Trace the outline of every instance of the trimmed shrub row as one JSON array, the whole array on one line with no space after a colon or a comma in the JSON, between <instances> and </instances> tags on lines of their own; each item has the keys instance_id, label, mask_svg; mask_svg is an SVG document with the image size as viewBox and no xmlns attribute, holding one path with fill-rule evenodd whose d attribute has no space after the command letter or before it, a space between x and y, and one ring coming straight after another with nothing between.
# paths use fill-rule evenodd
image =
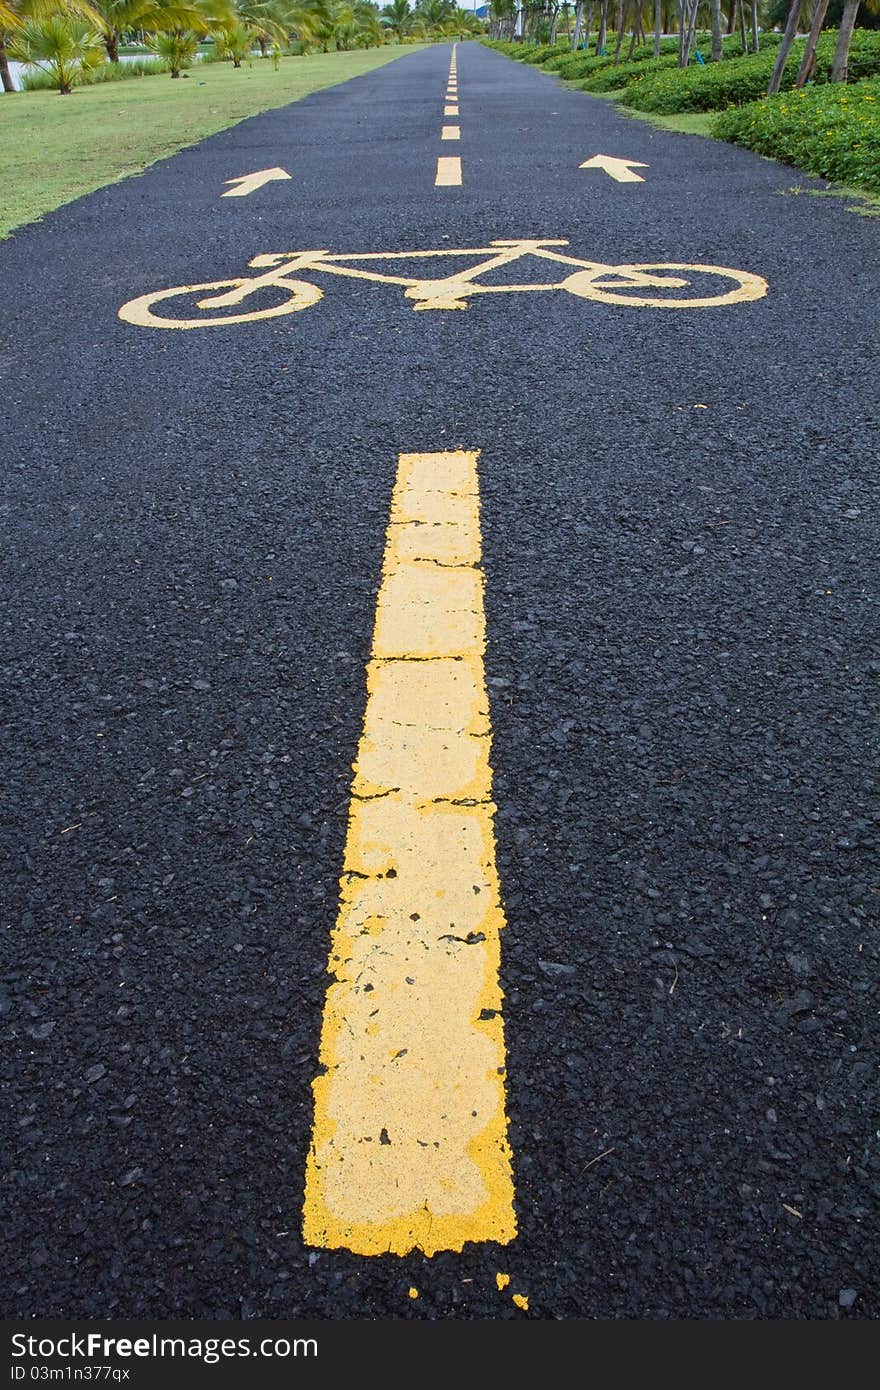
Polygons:
<instances>
[{"instance_id":1,"label":"trimmed shrub row","mask_svg":"<svg viewBox=\"0 0 880 1390\"><path fill-rule=\"evenodd\" d=\"M743 56L720 63L646 74L643 80L631 84L621 98L621 104L637 110L658 114L713 111L754 102L764 96L775 59L775 52L762 52L756 55ZM853 37L850 53L849 76L853 82L880 74L880 32L858 31ZM828 83L837 37L836 32L828 31L821 36L817 49L817 62L812 81L814 85ZM783 90L793 89L804 47L804 39L793 45L783 79Z\"/></svg>"},{"instance_id":2,"label":"trimmed shrub row","mask_svg":"<svg viewBox=\"0 0 880 1390\"><path fill-rule=\"evenodd\" d=\"M712 135L797 167L810 174L880 193L880 77L853 85L829 84L784 93L720 113L712 126Z\"/></svg>"}]
</instances>

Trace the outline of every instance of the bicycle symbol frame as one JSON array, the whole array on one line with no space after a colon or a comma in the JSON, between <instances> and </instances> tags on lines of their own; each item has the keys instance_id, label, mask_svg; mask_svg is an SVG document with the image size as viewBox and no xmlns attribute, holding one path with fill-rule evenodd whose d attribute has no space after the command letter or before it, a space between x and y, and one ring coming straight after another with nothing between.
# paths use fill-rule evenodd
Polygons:
<instances>
[{"instance_id":1,"label":"bicycle symbol frame","mask_svg":"<svg viewBox=\"0 0 880 1390\"><path fill-rule=\"evenodd\" d=\"M517 239L492 241L488 247L391 252L333 254L325 249L257 254L248 265L262 274L154 291L127 302L118 312L121 320L143 327L185 329L231 325L278 317L311 307L323 297L323 290L309 280L290 278L303 273L318 273L401 286L416 310L464 310L476 295L564 291L577 298L630 307L689 309L714 307L758 300L768 294L768 282L754 273L710 265L671 263L613 265L571 257L556 249L569 246L566 240ZM478 278L527 257L571 268L566 277L549 283L483 284ZM475 265L435 278L382 273L377 263L445 258L482 257ZM696 297L671 297L669 291L690 289L693 277L710 276L733 282L730 288ZM153 311L157 306L181 297L195 295L200 317L165 317ZM283 292L282 302L237 313L211 313L245 306L250 296L269 290Z\"/></svg>"}]
</instances>

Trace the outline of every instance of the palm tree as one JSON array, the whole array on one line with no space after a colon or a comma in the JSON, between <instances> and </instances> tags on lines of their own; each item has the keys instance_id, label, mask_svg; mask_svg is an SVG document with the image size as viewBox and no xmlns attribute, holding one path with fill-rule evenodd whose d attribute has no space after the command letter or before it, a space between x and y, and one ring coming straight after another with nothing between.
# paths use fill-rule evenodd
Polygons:
<instances>
[{"instance_id":1,"label":"palm tree","mask_svg":"<svg viewBox=\"0 0 880 1390\"><path fill-rule=\"evenodd\" d=\"M381 19L382 23L397 39L401 43L412 28L413 16L410 6L409 0L392 0L391 4L386 4L382 10Z\"/></svg>"},{"instance_id":2,"label":"palm tree","mask_svg":"<svg viewBox=\"0 0 880 1390\"><path fill-rule=\"evenodd\" d=\"M164 4L155 0L93 0L94 7L99 16L104 43L109 61L118 63L120 41L124 33L135 29L151 33L177 29L198 28L200 16L197 0L177 0Z\"/></svg>"},{"instance_id":3,"label":"palm tree","mask_svg":"<svg viewBox=\"0 0 880 1390\"><path fill-rule=\"evenodd\" d=\"M216 39L218 50L224 58L231 58L234 69L239 69L243 59L251 55L255 41L255 35L253 30L241 23L232 23L218 31Z\"/></svg>"},{"instance_id":4,"label":"palm tree","mask_svg":"<svg viewBox=\"0 0 880 1390\"><path fill-rule=\"evenodd\" d=\"M169 65L171 78L178 79L182 69L190 67L198 50L200 34L194 30L183 30L160 31L146 36L147 45L155 54Z\"/></svg>"},{"instance_id":5,"label":"palm tree","mask_svg":"<svg viewBox=\"0 0 880 1390\"><path fill-rule=\"evenodd\" d=\"M0 79L4 93L13 93L15 89L8 63L8 44L12 36L30 19L50 18L57 15L83 18L97 25L100 21L92 4L87 0L0 0Z\"/></svg>"},{"instance_id":6,"label":"palm tree","mask_svg":"<svg viewBox=\"0 0 880 1390\"><path fill-rule=\"evenodd\" d=\"M455 0L416 0L416 12L424 23L429 32L437 32L441 30L445 22L455 17L456 7Z\"/></svg>"},{"instance_id":7,"label":"palm tree","mask_svg":"<svg viewBox=\"0 0 880 1390\"><path fill-rule=\"evenodd\" d=\"M172 79L179 78L181 70L191 64L197 52L200 39L209 33L219 31L235 22L234 0L193 0L188 4L182 4L180 0L151 0L150 17L146 39L147 46L169 65Z\"/></svg>"},{"instance_id":8,"label":"palm tree","mask_svg":"<svg viewBox=\"0 0 880 1390\"><path fill-rule=\"evenodd\" d=\"M61 95L70 94L75 84L84 80L90 71L100 64L103 57L100 35L88 21L59 14L46 17L28 19L17 29L9 46L13 57L24 63L38 67L51 75Z\"/></svg>"},{"instance_id":9,"label":"palm tree","mask_svg":"<svg viewBox=\"0 0 880 1390\"><path fill-rule=\"evenodd\" d=\"M264 57L269 43L276 49L284 48L295 25L299 10L283 0L236 0L236 18L251 34L251 43L256 40Z\"/></svg>"},{"instance_id":10,"label":"palm tree","mask_svg":"<svg viewBox=\"0 0 880 1390\"><path fill-rule=\"evenodd\" d=\"M378 7L367 0L306 0L304 7L305 37L313 40L327 53L332 46L339 50L346 50L357 47L368 47L381 45L383 32L380 24Z\"/></svg>"}]
</instances>

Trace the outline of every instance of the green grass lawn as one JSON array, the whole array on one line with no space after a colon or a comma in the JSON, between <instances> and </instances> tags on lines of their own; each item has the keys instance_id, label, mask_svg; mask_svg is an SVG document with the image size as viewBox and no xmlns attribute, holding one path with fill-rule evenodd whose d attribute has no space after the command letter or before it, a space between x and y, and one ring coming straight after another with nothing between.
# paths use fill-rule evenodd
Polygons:
<instances>
[{"instance_id":1,"label":"green grass lawn","mask_svg":"<svg viewBox=\"0 0 880 1390\"><path fill-rule=\"evenodd\" d=\"M690 112L671 115L655 115L620 107L621 113L635 119L643 120L657 127L684 133L711 136L711 127L717 112Z\"/></svg>"},{"instance_id":2,"label":"green grass lawn","mask_svg":"<svg viewBox=\"0 0 880 1390\"><path fill-rule=\"evenodd\" d=\"M55 92L0 94L0 185L4 190L0 214L0 237L63 204L133 173L245 118L293 102L317 90L365 73L424 45L387 45L379 48L281 59L277 71L270 59L256 59L236 70L226 63L196 64L185 78L174 80L165 74L75 89L72 95L61 97Z\"/></svg>"}]
</instances>

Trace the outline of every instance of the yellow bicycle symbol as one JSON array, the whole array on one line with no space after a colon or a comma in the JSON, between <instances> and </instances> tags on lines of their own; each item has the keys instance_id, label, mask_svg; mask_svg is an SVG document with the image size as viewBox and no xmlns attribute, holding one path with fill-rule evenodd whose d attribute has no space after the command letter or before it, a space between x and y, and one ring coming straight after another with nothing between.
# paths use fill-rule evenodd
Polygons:
<instances>
[{"instance_id":1,"label":"yellow bicycle symbol","mask_svg":"<svg viewBox=\"0 0 880 1390\"><path fill-rule=\"evenodd\" d=\"M475 295L563 290L579 298L614 305L659 308L706 308L757 300L768 293L767 281L753 273L709 265L668 263L611 265L567 256L556 249L569 245L565 240L521 239L492 241L489 247L335 255L326 250L259 254L248 265L264 274L172 288L149 293L124 304L118 315L127 322L148 327L185 329L236 324L281 316L310 307L322 298L323 290L309 281L297 278L301 272L318 272L403 287L415 310L466 309ZM547 283L480 283L479 278L527 257L574 268L565 278ZM383 273L377 263L445 258L482 257L476 264L436 279ZM193 295L198 314L173 302ZM169 317L154 311L167 302ZM256 295L259 307L247 308L247 301ZM241 308L242 312L215 312Z\"/></svg>"}]
</instances>

